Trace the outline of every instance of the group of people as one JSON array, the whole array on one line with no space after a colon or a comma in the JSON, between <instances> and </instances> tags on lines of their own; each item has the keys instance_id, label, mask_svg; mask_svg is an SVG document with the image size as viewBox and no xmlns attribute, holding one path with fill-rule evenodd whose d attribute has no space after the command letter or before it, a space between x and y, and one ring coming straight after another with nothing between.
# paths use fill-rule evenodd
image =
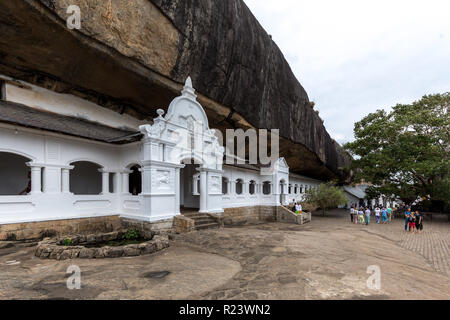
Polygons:
<instances>
[{"instance_id":1,"label":"group of people","mask_svg":"<svg viewBox=\"0 0 450 320\"><path fill-rule=\"evenodd\" d=\"M300 202L295 202L295 198L293 202L292 212L293 212L298 215L302 214L302 204L301 206Z\"/></svg>"},{"instance_id":2,"label":"group of people","mask_svg":"<svg viewBox=\"0 0 450 320\"><path fill-rule=\"evenodd\" d=\"M405 232L414 232L421 233L423 230L423 215L418 211L412 212L410 207L406 210L404 214L405 224Z\"/></svg>"},{"instance_id":3,"label":"group of people","mask_svg":"<svg viewBox=\"0 0 450 320\"><path fill-rule=\"evenodd\" d=\"M380 224L384 224L388 223L392 220L393 214L393 210L389 207L385 207L372 209L368 207L362 207L352 206L350 209L351 222L356 224L369 225L370 223L372 213L374 213L376 219L376 223ZM414 232L421 233L423 230L423 215L418 211L412 212L410 207L406 207L402 210L404 210L405 227L405 232Z\"/></svg>"},{"instance_id":4,"label":"group of people","mask_svg":"<svg viewBox=\"0 0 450 320\"><path fill-rule=\"evenodd\" d=\"M352 206L350 209L351 222L357 224L369 225L372 213L373 211L375 216L377 224L386 224L392 220L392 208L388 207L388 208L385 207L381 208L377 207L373 210L368 207L362 207Z\"/></svg>"}]
</instances>

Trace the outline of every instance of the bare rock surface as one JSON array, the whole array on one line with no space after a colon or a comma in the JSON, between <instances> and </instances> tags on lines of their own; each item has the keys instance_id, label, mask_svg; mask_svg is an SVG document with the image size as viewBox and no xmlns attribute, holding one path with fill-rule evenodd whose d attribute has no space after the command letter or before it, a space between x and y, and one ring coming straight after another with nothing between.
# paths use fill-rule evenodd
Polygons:
<instances>
[{"instance_id":1,"label":"bare rock surface","mask_svg":"<svg viewBox=\"0 0 450 320\"><path fill-rule=\"evenodd\" d=\"M296 225L277 223L209 230L177 235L169 248L153 255L94 260L76 259L70 261L42 260L33 256L34 248L24 245L16 244L12 247L0 249L0 299L46 299L50 298L69 299L404 299L411 300L434 299L450 299L450 247L450 230L448 221L426 222L424 234L409 234L403 232L403 220L396 220L388 225L373 224L367 227L351 224L347 213L339 210L330 213L328 217L313 216L312 222L305 225ZM66 271L69 265L78 265L82 273L82 290L68 290L66 286L67 276ZM375 290L367 288L367 268L374 265L379 266L381 271L381 290Z\"/></svg>"},{"instance_id":2,"label":"bare rock surface","mask_svg":"<svg viewBox=\"0 0 450 320\"><path fill-rule=\"evenodd\" d=\"M323 179L346 176L342 170L350 161L349 157L327 132L320 118L310 106L308 95L294 75L279 48L261 26L242 0L139 0L135 1L117 0L19 0L0 2L0 73L45 87L58 92L74 94L116 111L141 119L153 119L157 108L167 108L171 100L178 95L186 77L190 75L199 93L199 100L204 105L212 127L223 131L228 128L248 128L281 129L281 152L285 157L292 171ZM68 5L77 5L81 8L82 30L69 30L66 26Z\"/></svg>"}]
</instances>

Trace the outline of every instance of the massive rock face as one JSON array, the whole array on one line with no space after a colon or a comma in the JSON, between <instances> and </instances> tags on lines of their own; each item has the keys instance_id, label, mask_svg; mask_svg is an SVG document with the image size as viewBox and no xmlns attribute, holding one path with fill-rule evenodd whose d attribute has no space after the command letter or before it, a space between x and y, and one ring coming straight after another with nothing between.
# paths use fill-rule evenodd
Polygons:
<instances>
[{"instance_id":1,"label":"massive rock face","mask_svg":"<svg viewBox=\"0 0 450 320\"><path fill-rule=\"evenodd\" d=\"M231 127L279 129L282 137L281 150L293 172L324 179L344 176L340 168L347 166L350 159L338 144L331 139L318 115L310 108L308 96L293 74L282 53L241 0L40 0L0 0L0 73L48 87L55 91L75 94L117 111L127 113L141 119L154 117L157 107L166 107L177 94L187 76L191 76L210 120L210 127L223 130ZM75 3L81 8L82 30L70 30L66 27L67 7Z\"/></svg>"}]
</instances>

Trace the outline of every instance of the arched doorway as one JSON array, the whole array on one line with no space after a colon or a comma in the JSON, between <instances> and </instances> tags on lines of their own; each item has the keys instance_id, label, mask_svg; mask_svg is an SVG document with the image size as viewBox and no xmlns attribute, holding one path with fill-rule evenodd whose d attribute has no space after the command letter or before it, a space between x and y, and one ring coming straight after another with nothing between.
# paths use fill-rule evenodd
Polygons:
<instances>
[{"instance_id":1,"label":"arched doorway","mask_svg":"<svg viewBox=\"0 0 450 320\"><path fill-rule=\"evenodd\" d=\"M134 165L130 167L131 172L132 171L129 175L129 193L134 196L136 196L142 193L142 175L141 170L140 172L141 166L139 165Z\"/></svg>"},{"instance_id":2,"label":"arched doorway","mask_svg":"<svg viewBox=\"0 0 450 320\"><path fill-rule=\"evenodd\" d=\"M31 177L30 168L25 164L31 160L25 157L12 153L0 152L0 196L25 195L31 192Z\"/></svg>"},{"instance_id":3,"label":"arched doorway","mask_svg":"<svg viewBox=\"0 0 450 320\"><path fill-rule=\"evenodd\" d=\"M70 191L75 195L99 195L102 191L102 174L98 171L103 167L95 163L87 161L79 161L70 164L75 167L70 172Z\"/></svg>"},{"instance_id":4,"label":"arched doorway","mask_svg":"<svg viewBox=\"0 0 450 320\"><path fill-rule=\"evenodd\" d=\"M200 207L200 176L198 171L199 165L189 162L185 162L185 167L180 169L180 208L181 212L198 211Z\"/></svg>"}]
</instances>

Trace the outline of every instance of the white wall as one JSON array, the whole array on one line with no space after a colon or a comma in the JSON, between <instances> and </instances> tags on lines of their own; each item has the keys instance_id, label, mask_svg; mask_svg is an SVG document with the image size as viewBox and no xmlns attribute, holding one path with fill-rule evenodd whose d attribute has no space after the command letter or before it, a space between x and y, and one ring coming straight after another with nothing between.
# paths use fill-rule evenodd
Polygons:
<instances>
[{"instance_id":1,"label":"white wall","mask_svg":"<svg viewBox=\"0 0 450 320\"><path fill-rule=\"evenodd\" d=\"M141 142L124 145L114 145L0 123L0 152L9 152L19 154L29 159L33 169L35 185L43 176L37 191L25 196L0 196L0 223L11 223L87 217L116 214L126 217L149 221L169 219L178 214L180 205L197 208L202 212L221 213L224 208L261 205L277 206L281 201L285 204L295 198L300 199L302 194L287 194L289 184L318 185L319 181L290 176L288 167L284 159L280 158L273 169L257 171L229 166L222 166L223 150L209 126L206 114L198 102L189 78L180 97L173 100L165 117L160 110L154 124L138 127L144 136ZM61 95L33 86L29 90L7 85L6 90L7 99L52 112L81 117L116 127L128 126L135 128L141 123L73 96ZM142 194L135 196L129 193L129 168L135 164L142 166ZM191 165L182 170L182 160L193 157L201 163L200 174L200 196L192 195L192 176L197 173ZM74 169L69 166L78 162L92 162L99 166L76 174L84 166L79 164ZM23 183L21 174L6 174L2 184L7 185L13 176L17 181L15 187ZM221 181L222 175L229 180L228 194L222 195ZM235 194L235 183L239 178L244 182L242 195ZM263 195L263 184L266 180L271 183L271 194ZM2 171L15 170L15 163L9 159L2 165L7 166ZM178 142L186 142L191 135L197 139L193 147ZM255 194L250 194L249 185L252 180L256 183ZM65 190L69 178L72 191L85 195L70 194L70 188ZM209 146L205 149L197 150L199 146ZM202 125L196 127L197 121ZM113 187L108 186L112 181ZM281 188L280 183L286 184Z\"/></svg>"},{"instance_id":2,"label":"white wall","mask_svg":"<svg viewBox=\"0 0 450 320\"><path fill-rule=\"evenodd\" d=\"M297 175L290 175L289 182L290 187L291 185L291 191L287 197L288 197L289 203L292 203L294 199L295 201L296 202L302 202L305 192L306 188L308 189L316 187L320 185L321 181L308 178ZM295 192L295 187L297 187L297 192Z\"/></svg>"},{"instance_id":3,"label":"white wall","mask_svg":"<svg viewBox=\"0 0 450 320\"><path fill-rule=\"evenodd\" d=\"M31 163L41 167L41 188L44 192L36 194L20 196L16 195L0 196L0 224L100 216L125 213L132 214L142 214L143 204L139 196L131 197L126 190L122 190L122 173L131 162L136 163L140 157L140 145L136 143L125 146L110 145L87 140L4 124L0 124L0 152L19 154L28 158ZM115 173L120 177L116 180L119 185L116 193L97 194L102 188L101 177L102 173L92 170L78 179L73 177L72 188L85 190L89 193L96 193L96 195L84 195L64 194L62 188L62 169L77 161L89 161L97 164L104 169ZM19 166L23 165L25 159L14 160L15 155L8 155L8 160L0 162L0 190L13 190L9 193L17 194L27 186L27 181L28 168L18 171Z\"/></svg>"}]
</instances>

